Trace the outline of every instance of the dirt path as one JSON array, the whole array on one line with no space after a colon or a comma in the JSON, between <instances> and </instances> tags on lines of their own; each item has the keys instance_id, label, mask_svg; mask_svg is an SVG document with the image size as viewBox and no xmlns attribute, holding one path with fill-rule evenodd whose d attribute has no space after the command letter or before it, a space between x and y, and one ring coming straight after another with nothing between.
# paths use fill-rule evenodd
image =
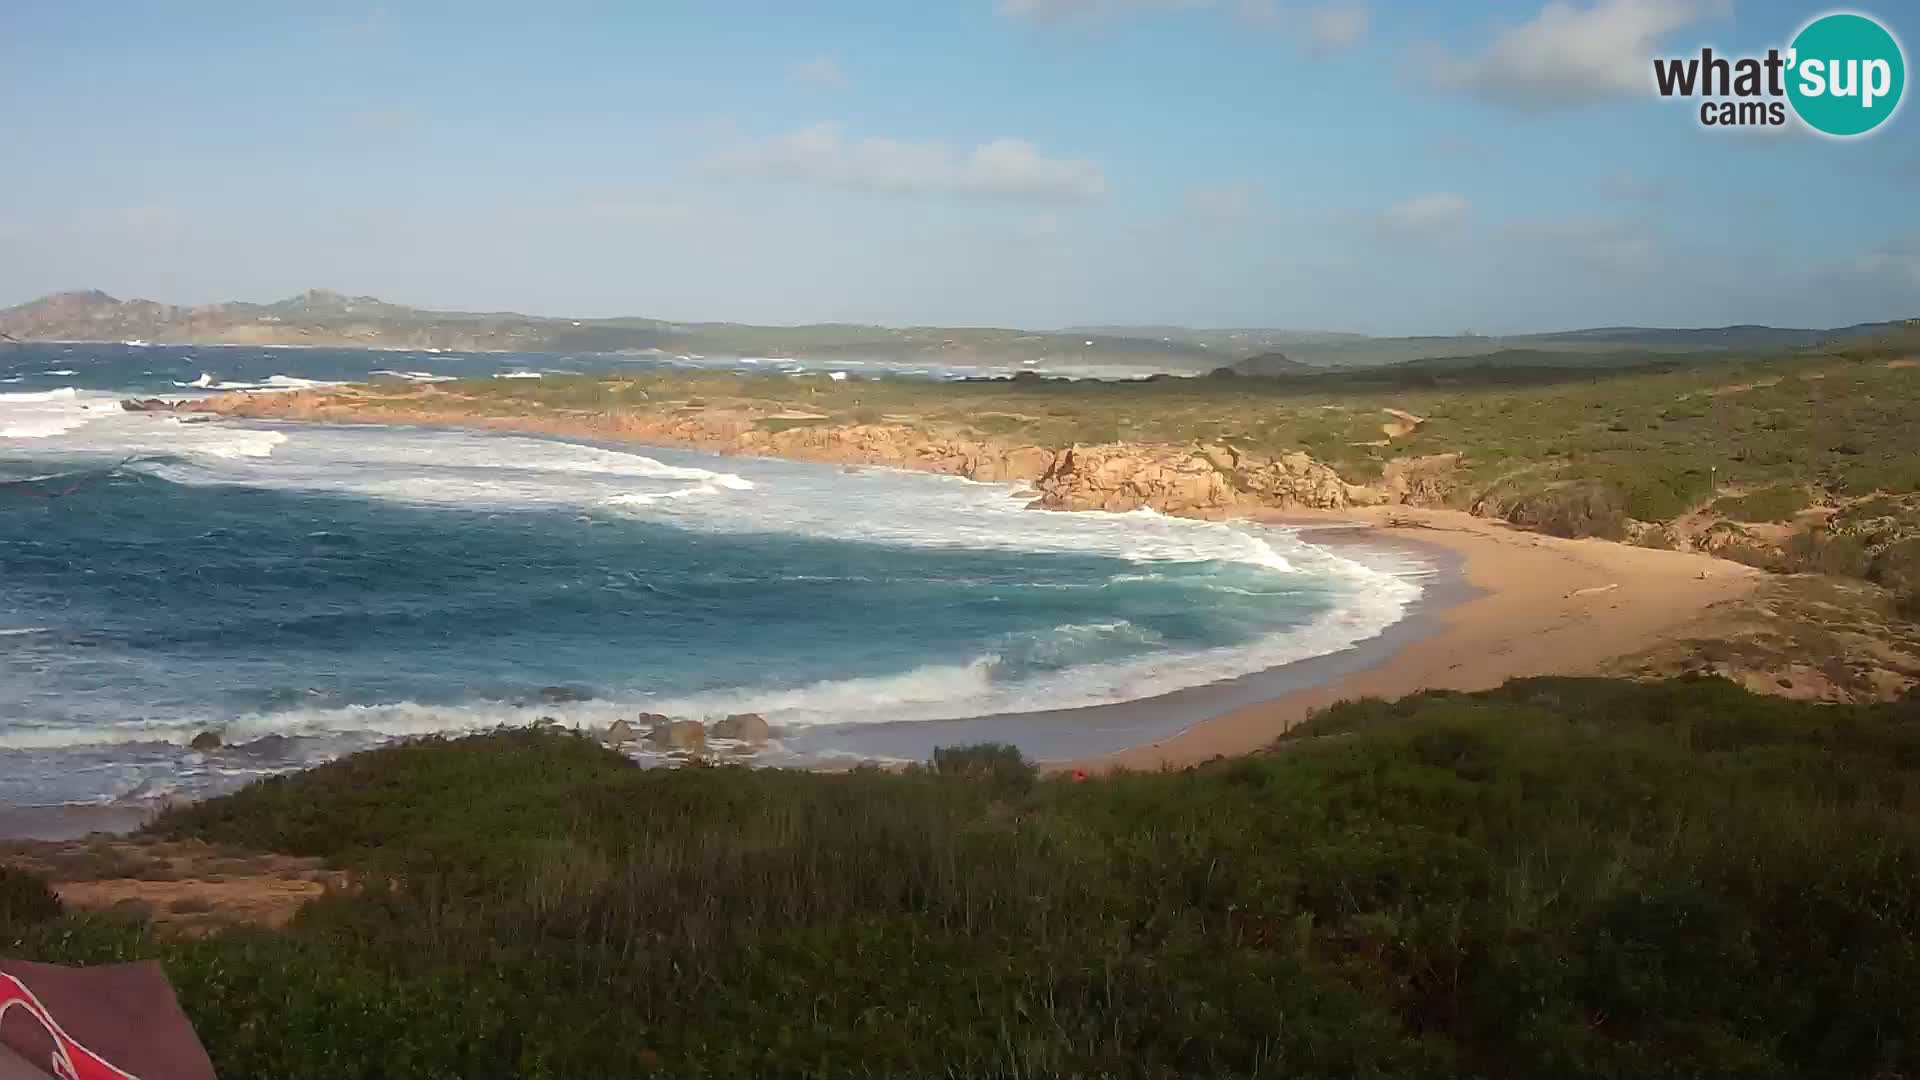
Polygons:
<instances>
[{"instance_id":1,"label":"dirt path","mask_svg":"<svg viewBox=\"0 0 1920 1080\"><path fill-rule=\"evenodd\" d=\"M147 918L160 926L192 933L229 924L283 927L305 903L330 891L349 887L345 873L326 869L320 860L280 855L236 852L197 841L159 841L142 838L97 836L71 841L13 841L0 845L0 862L44 876L65 905L82 910L107 911Z\"/></svg>"}]
</instances>

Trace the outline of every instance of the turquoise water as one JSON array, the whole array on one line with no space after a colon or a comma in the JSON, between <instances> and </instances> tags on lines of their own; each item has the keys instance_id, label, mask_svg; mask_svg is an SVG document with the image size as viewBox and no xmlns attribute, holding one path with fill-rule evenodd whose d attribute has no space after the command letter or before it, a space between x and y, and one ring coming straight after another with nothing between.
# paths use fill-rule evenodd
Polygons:
<instances>
[{"instance_id":1,"label":"turquoise water","mask_svg":"<svg viewBox=\"0 0 1920 1080\"><path fill-rule=\"evenodd\" d=\"M295 426L120 412L115 391L153 392L124 363L153 365L152 350L117 350L85 376L22 375L13 350L15 384L0 387L0 804L123 801L209 791L397 736L551 719L593 728L642 710L700 717L762 711L781 735L773 761L861 753L861 728L1129 701L1347 647L1389 626L1419 591L1406 577L1313 547L1287 531L1130 515L1025 511L1010 488L944 477L503 435L402 428ZM218 730L237 751L196 755L183 744L201 729Z\"/></svg>"}]
</instances>

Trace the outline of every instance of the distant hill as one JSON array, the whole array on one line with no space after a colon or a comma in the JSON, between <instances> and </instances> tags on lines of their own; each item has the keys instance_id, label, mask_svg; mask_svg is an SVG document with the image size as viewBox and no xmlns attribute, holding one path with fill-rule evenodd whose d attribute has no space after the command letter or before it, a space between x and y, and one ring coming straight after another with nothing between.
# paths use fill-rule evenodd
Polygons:
<instances>
[{"instance_id":1,"label":"distant hill","mask_svg":"<svg viewBox=\"0 0 1920 1080\"><path fill-rule=\"evenodd\" d=\"M1905 325L1894 321L1822 330L1742 326L1702 329L1611 327L1505 337L1473 335L1374 338L1355 334L1279 329L1203 329L1158 325L1074 327L1050 332L988 327L888 327L851 324L768 326L728 323L684 323L638 317L571 319L498 312L436 311L317 288L273 303L230 302L190 307L139 299L122 300L97 290L63 292L0 311L0 337L22 340L128 341L185 344L319 345L419 350L689 354L911 360L948 365L1098 365L1193 374L1256 362L1275 375L1415 362L1429 366L1469 357L1479 364L1567 367L1619 366L1625 354L1660 354L1678 360L1711 358L1731 351L1768 352L1884 335Z\"/></svg>"},{"instance_id":2,"label":"distant hill","mask_svg":"<svg viewBox=\"0 0 1920 1080\"><path fill-rule=\"evenodd\" d=\"M1831 341L1880 336L1904 328L1904 321L1888 321L1828 329L1786 329L1752 324L1700 329L1668 329L1629 327L1596 328L1534 335L1534 340L1587 343L1595 340L1647 347L1672 347L1765 350L1806 347Z\"/></svg>"},{"instance_id":3,"label":"distant hill","mask_svg":"<svg viewBox=\"0 0 1920 1080\"><path fill-rule=\"evenodd\" d=\"M1039 332L994 328L894 328L848 324L823 324L787 327L723 323L676 323L650 318L567 319L498 312L481 313L427 310L317 288L270 304L232 302L193 307L117 298L95 289L60 293L0 311L0 332L21 340L146 341L153 343L295 345L475 351L610 353L655 351L690 354L912 359L950 365L1039 363L1132 366L1151 370L1198 371L1218 366L1219 355L1193 344L1079 332Z\"/></svg>"},{"instance_id":4,"label":"distant hill","mask_svg":"<svg viewBox=\"0 0 1920 1080\"><path fill-rule=\"evenodd\" d=\"M1277 351L1271 351L1244 358L1228 365L1228 369L1242 375L1271 377L1310 374L1327 370L1300 363Z\"/></svg>"}]
</instances>

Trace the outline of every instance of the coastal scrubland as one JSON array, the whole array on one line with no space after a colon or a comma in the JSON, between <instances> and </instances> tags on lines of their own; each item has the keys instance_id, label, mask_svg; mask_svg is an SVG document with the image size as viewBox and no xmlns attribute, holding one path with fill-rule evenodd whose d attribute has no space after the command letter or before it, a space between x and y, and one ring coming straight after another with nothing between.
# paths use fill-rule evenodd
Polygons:
<instances>
[{"instance_id":1,"label":"coastal scrubland","mask_svg":"<svg viewBox=\"0 0 1920 1080\"><path fill-rule=\"evenodd\" d=\"M1040 777L1004 747L956 748L917 770L813 774L731 768L641 769L583 736L529 728L378 749L164 815L141 838L320 857L351 876L279 930L204 925L191 936L112 914L59 913L24 874L0 877L0 926L10 953L65 963L160 958L223 1075L297 1078L648 1075L1891 1077L1920 1069L1920 894L1920 703L1824 707L1754 695L1714 678L1653 682L1532 678L1495 691L1340 704L1261 754L1172 773Z\"/></svg>"}]
</instances>

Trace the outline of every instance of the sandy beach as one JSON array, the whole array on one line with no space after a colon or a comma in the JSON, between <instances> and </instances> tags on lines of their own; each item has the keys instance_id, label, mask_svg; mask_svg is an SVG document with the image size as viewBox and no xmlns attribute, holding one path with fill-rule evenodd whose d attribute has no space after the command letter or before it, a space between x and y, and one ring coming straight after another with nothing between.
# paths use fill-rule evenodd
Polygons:
<instances>
[{"instance_id":1,"label":"sandy beach","mask_svg":"<svg viewBox=\"0 0 1920 1080\"><path fill-rule=\"evenodd\" d=\"M1165 739L1086 761L1060 762L1057 767L1094 770L1179 768L1217 757L1255 752L1326 705L1364 697L1394 698L1430 689L1481 690L1520 676L1596 674L1610 661L1665 641L1712 606L1743 597L1765 576L1758 570L1707 555L1649 549L1601 540L1567 540L1521 530L1464 512L1391 506L1319 514L1292 512L1263 516L1266 523L1318 526L1352 523L1352 538L1396 538L1440 546L1458 555L1473 597L1429 613L1435 629L1358 672L1226 712Z\"/></svg>"}]
</instances>

